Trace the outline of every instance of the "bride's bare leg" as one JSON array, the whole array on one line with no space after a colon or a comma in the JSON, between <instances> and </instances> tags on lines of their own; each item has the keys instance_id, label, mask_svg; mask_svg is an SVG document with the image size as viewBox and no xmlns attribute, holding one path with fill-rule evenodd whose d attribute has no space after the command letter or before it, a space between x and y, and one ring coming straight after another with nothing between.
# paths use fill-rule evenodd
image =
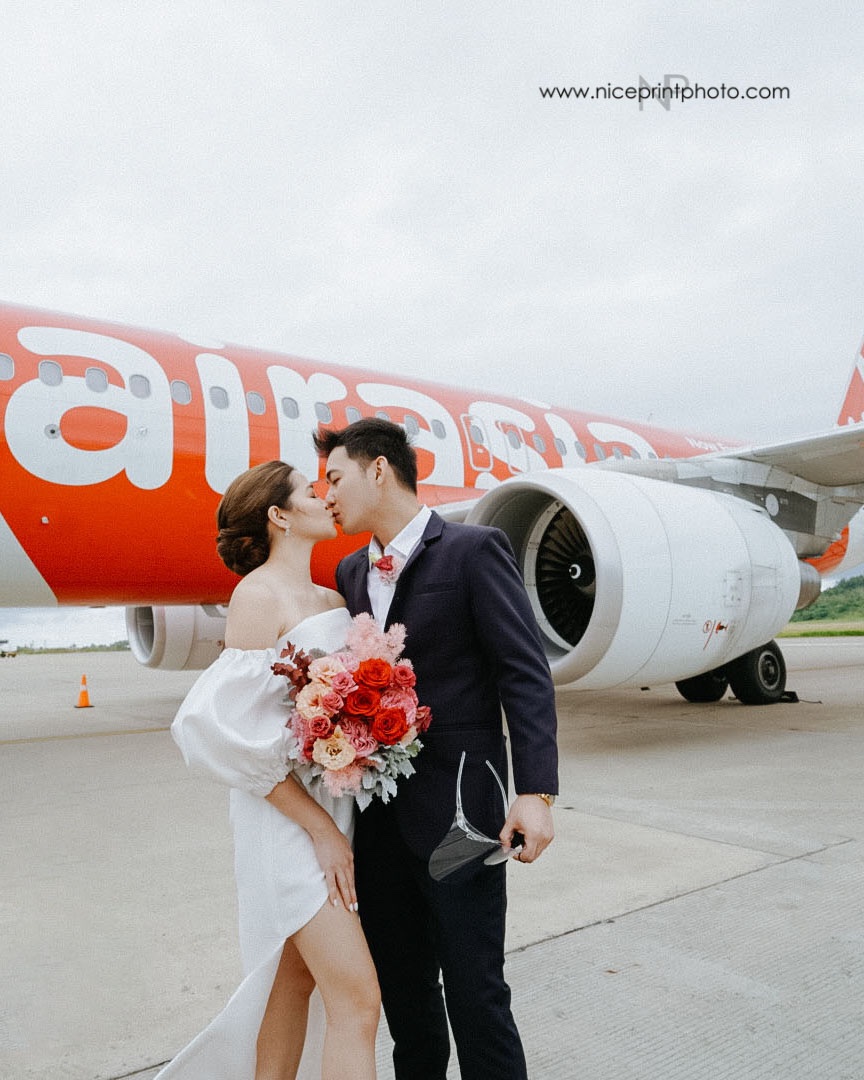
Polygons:
<instances>
[{"instance_id":1,"label":"bride's bare leg","mask_svg":"<svg viewBox=\"0 0 864 1080\"><path fill-rule=\"evenodd\" d=\"M315 980L324 1002L326 1019L322 1080L376 1080L375 1042L380 1013L380 994L375 971L357 915L327 903L310 922L294 935L293 940Z\"/></svg>"},{"instance_id":2,"label":"bride's bare leg","mask_svg":"<svg viewBox=\"0 0 864 1080\"><path fill-rule=\"evenodd\" d=\"M309 1001L315 982L306 965L292 941L286 941L257 1039L257 1057L255 1080L293 1080L297 1073L305 1041Z\"/></svg>"}]
</instances>

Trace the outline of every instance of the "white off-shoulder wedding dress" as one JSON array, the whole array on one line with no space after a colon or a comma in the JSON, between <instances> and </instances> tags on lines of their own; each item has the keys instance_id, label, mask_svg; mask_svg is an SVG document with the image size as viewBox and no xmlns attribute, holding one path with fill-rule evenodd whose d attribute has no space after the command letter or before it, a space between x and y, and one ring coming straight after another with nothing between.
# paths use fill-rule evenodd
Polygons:
<instances>
[{"instance_id":1,"label":"white off-shoulder wedding dress","mask_svg":"<svg viewBox=\"0 0 864 1080\"><path fill-rule=\"evenodd\" d=\"M285 940L307 923L328 899L327 887L308 832L269 804L264 797L288 775L285 680L273 675L271 667L287 641L305 650L338 651L344 644L351 620L346 608L338 608L310 616L291 630L273 649L247 651L227 648L193 685L172 725L172 733L190 769L230 786L230 818L234 834L243 981L220 1014L158 1074L156 1080L254 1080L257 1038ZM324 1017L323 1003L317 991L312 996L306 1042L298 1080L320 1080ZM352 835L353 798L333 798L322 792L317 797L345 835Z\"/></svg>"}]
</instances>

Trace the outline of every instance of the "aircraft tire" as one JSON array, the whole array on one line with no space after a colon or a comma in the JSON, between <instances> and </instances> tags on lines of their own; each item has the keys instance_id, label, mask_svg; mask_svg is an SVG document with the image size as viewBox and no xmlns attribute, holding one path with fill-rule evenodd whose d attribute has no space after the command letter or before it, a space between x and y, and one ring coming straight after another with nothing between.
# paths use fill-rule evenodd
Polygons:
<instances>
[{"instance_id":1,"label":"aircraft tire","mask_svg":"<svg viewBox=\"0 0 864 1080\"><path fill-rule=\"evenodd\" d=\"M725 666L675 683L676 688L685 700L692 703L712 703L721 700L730 685Z\"/></svg>"},{"instance_id":2,"label":"aircraft tire","mask_svg":"<svg viewBox=\"0 0 864 1080\"><path fill-rule=\"evenodd\" d=\"M730 686L734 695L743 705L761 705L777 703L783 697L786 683L786 667L782 652L774 640L765 645L750 651L729 664L727 668Z\"/></svg>"}]
</instances>

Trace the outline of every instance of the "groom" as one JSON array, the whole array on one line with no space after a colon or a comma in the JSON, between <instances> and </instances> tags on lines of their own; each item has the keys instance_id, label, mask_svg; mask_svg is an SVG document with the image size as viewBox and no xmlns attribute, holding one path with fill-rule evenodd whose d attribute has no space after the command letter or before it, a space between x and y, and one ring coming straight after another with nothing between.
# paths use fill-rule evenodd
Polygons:
<instances>
[{"instance_id":1,"label":"groom","mask_svg":"<svg viewBox=\"0 0 864 1080\"><path fill-rule=\"evenodd\" d=\"M385 1013L393 1040L396 1080L445 1080L449 1054L448 1017L454 1036L463 1080L526 1080L525 1057L510 1008L510 990L503 975L506 896L505 867L474 862L438 882L427 871L430 854L447 833L455 813L456 777L462 751L467 752L462 782L464 813L476 828L509 844L515 830L525 837L519 860L532 863L553 839L551 807L557 788L556 716L553 687L531 606L507 538L498 529L449 523L417 501L417 457L401 426L369 417L338 431L323 430L315 436L316 451L326 460L327 504L345 533L372 532L370 544L342 560L336 578L352 615L371 611L382 626L400 621L407 629L405 652L414 665L419 702L432 708L432 725L422 736L424 748L414 761L417 774L400 782L397 797L386 805L378 799L358 817L355 836L356 872L360 914L379 977ZM508 767L501 709L506 715L517 795L505 819L500 789L486 761L505 779Z\"/></svg>"}]
</instances>

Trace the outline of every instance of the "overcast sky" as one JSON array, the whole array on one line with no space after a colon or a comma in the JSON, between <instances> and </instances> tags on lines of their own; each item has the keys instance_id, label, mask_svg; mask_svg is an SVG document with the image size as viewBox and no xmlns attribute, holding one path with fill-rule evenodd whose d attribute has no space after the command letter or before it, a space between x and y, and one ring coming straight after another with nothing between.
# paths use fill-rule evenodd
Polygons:
<instances>
[{"instance_id":1,"label":"overcast sky","mask_svg":"<svg viewBox=\"0 0 864 1080\"><path fill-rule=\"evenodd\" d=\"M275 349L304 356L465 384L757 443L820 430L834 424L864 327L864 81L861 77L864 14L847 3L644 3L532 1L314 3L192 0L132 5L86 0L63 6L4 0L0 84L1 300ZM692 87L786 87L786 99L653 102L543 99L539 87L656 85L671 74Z\"/></svg>"}]
</instances>

